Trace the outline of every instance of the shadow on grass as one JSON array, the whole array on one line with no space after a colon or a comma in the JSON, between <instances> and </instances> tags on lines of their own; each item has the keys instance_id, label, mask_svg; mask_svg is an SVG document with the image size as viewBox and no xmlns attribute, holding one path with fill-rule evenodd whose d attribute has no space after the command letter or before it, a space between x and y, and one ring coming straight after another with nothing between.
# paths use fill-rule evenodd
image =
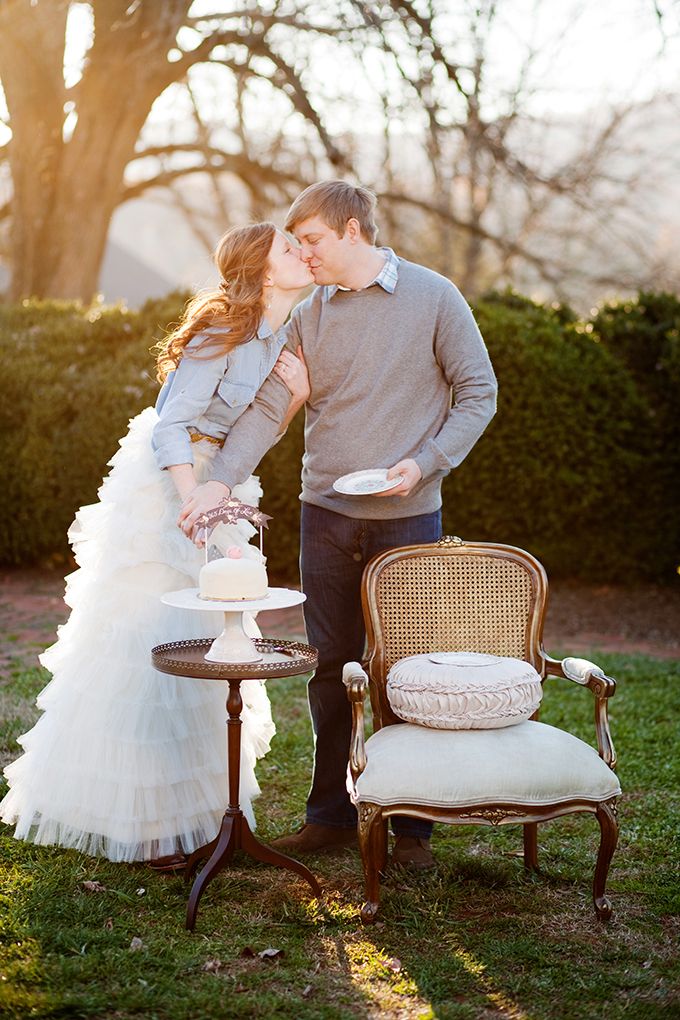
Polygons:
<instances>
[{"instance_id":1,"label":"shadow on grass","mask_svg":"<svg viewBox=\"0 0 680 1020\"><path fill-rule=\"evenodd\" d=\"M14 842L7 828L1 829L0 936L2 947L0 1014L9 1017L81 1017L125 1020L142 1014L162 1020L200 1020L211 1017L276 1017L311 1018L387 1017L579 1019L583 1017L642 1018L670 1015L677 1004L678 966L675 957L678 899L672 838L679 819L672 799L678 787L678 758L671 751L676 724L680 667L643 659L613 659L602 664L622 681L611 711L622 765L621 839L609 882L616 915L608 927L596 922L591 901L591 884L598 838L597 826L589 815L561 819L539 827L541 876L525 876L521 858L521 827L437 827L434 845L440 868L434 876L391 875L385 880L378 924L364 929L358 918L363 882L356 852L311 858L310 865L324 886L324 901L309 900L307 885L289 874L240 858L210 885L201 903L195 934L183 930L187 890L181 879L48 848ZM302 683L294 679L269 687L280 733L258 770L264 794L255 807L265 842L297 822L308 784L311 748ZM546 700L544 718L592 740L592 705L586 692L554 687ZM270 947L284 953L268 963L257 954ZM100 882L101 890L87 892L84 881Z\"/></svg>"}]
</instances>

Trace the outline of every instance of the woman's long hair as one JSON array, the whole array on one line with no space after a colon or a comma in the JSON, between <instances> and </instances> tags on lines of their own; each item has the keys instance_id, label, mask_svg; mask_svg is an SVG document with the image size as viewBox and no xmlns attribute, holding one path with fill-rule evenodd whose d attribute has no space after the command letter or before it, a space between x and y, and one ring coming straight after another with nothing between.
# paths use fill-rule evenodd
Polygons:
<instances>
[{"instance_id":1,"label":"woman's long hair","mask_svg":"<svg viewBox=\"0 0 680 1020\"><path fill-rule=\"evenodd\" d=\"M214 261L222 279L216 289L199 293L188 302L178 326L153 348L157 356L157 378L162 383L183 357L185 348L195 335L209 328L223 329L223 333L207 339L199 345L201 353L213 358L253 338L264 313L264 278L268 268L268 258L277 228L270 221L231 229L219 241L214 254Z\"/></svg>"}]
</instances>

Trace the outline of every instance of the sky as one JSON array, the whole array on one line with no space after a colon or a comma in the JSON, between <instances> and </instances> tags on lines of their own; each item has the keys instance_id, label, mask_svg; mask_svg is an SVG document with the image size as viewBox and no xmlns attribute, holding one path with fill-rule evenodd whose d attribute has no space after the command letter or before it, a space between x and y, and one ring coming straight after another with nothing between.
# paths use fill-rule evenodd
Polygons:
<instances>
[{"instance_id":1,"label":"sky","mask_svg":"<svg viewBox=\"0 0 680 1020\"><path fill-rule=\"evenodd\" d=\"M680 92L680 30L665 40L654 13L657 6L665 15L669 30L680 25L678 0L499 0L497 20L490 39L489 82L501 92L514 82L518 67L532 39L538 44L539 55L533 75L540 87L531 101L533 113L574 116L604 102L643 101L658 92ZM352 76L352 104L333 103L331 131L340 134L356 125L357 104L361 110L363 129L380 128L380 115L372 82L385 77L385 65L376 52L365 53L363 75ZM65 58L65 80L68 87L78 81L83 55L91 37L91 17L88 5L75 3L69 17ZM312 75L319 75L318 96L330 98L346 91L347 66L321 39ZM445 39L459 37L461 0L450 0L441 4ZM193 73L192 83L208 95L214 89L208 68ZM162 123L177 97L167 96L154 108L153 119ZM213 0L196 0L191 12L197 14L220 5ZM9 129L0 123L0 145L10 139ZM6 117L6 111L0 101L0 116ZM256 119L258 106L254 103L252 115Z\"/></svg>"}]
</instances>

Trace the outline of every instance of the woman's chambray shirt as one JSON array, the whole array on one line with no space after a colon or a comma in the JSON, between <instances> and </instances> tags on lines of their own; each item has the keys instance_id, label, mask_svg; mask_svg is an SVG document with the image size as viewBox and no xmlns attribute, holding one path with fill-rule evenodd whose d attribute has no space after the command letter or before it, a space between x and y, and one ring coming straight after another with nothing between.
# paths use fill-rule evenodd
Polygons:
<instances>
[{"instance_id":1,"label":"woman's chambray shirt","mask_svg":"<svg viewBox=\"0 0 680 1020\"><path fill-rule=\"evenodd\" d=\"M222 440L239 417L253 400L259 388L271 371L287 339L283 329L275 335L263 318L254 338L222 355L207 358L206 354L191 355L191 351L209 336L221 331L209 330L193 337L176 369L169 374L160 391L155 405L159 418L152 435L152 445L156 461L160 468L194 462L190 432L197 432Z\"/></svg>"}]
</instances>

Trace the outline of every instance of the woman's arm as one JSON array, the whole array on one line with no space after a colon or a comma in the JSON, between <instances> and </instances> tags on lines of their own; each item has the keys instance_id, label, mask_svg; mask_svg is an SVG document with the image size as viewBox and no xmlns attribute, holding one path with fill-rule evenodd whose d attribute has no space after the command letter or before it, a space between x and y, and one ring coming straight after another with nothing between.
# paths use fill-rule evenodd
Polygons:
<instances>
[{"instance_id":1,"label":"woman's arm","mask_svg":"<svg viewBox=\"0 0 680 1020\"><path fill-rule=\"evenodd\" d=\"M288 350L283 350L274 366L273 371L285 385L291 396L285 416L279 428L279 436L284 433L297 411L304 405L310 394L309 376L301 346L299 345L295 354ZM230 489L226 484L214 478L189 492L183 503L178 520L180 527L198 546L202 544L199 524L201 515L214 508L220 500L230 495Z\"/></svg>"},{"instance_id":2,"label":"woman's arm","mask_svg":"<svg viewBox=\"0 0 680 1020\"><path fill-rule=\"evenodd\" d=\"M213 357L202 355L194 356L194 352L200 346L200 342L192 345L180 361L174 374L170 391L159 410L159 419L154 428L152 436L152 445L156 462L161 469L193 463L193 453L188 428L196 424L210 403L224 374L228 357L226 353Z\"/></svg>"},{"instance_id":3,"label":"woman's arm","mask_svg":"<svg viewBox=\"0 0 680 1020\"><path fill-rule=\"evenodd\" d=\"M171 477L181 501L183 502L192 491L196 488L197 482L194 474L193 465L189 463L170 465L167 469Z\"/></svg>"}]
</instances>

